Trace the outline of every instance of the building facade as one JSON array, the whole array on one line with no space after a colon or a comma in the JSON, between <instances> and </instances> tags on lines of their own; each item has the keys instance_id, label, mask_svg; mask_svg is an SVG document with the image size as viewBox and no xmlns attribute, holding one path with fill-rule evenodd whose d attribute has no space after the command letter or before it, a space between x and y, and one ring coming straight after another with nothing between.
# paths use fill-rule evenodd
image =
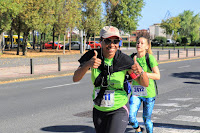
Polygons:
<instances>
[{"instance_id":1,"label":"building facade","mask_svg":"<svg viewBox=\"0 0 200 133\"><path fill-rule=\"evenodd\" d=\"M155 23L157 24L152 25L149 27L150 39L152 40L156 37L158 36L165 37L168 39L171 39L173 37L171 35L167 35L165 32L165 29L164 29L160 27L160 23Z\"/></svg>"}]
</instances>

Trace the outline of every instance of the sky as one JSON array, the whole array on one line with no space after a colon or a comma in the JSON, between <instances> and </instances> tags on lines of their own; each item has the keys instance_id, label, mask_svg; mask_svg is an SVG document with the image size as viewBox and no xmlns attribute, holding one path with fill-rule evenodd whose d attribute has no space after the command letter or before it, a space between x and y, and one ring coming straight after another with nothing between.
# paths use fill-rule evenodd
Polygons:
<instances>
[{"instance_id":1,"label":"sky","mask_svg":"<svg viewBox=\"0 0 200 133\"><path fill-rule=\"evenodd\" d=\"M142 10L141 14L142 16L139 20L137 29L139 30L144 29L148 29L149 27L150 26L156 23L161 23L162 21L162 19L166 18L167 14L170 14L171 17L174 17L179 15L179 14L184 12L184 10L188 10L193 11L195 15L199 13L200 13L200 0L144 0L145 4L145 5Z\"/></svg>"}]
</instances>

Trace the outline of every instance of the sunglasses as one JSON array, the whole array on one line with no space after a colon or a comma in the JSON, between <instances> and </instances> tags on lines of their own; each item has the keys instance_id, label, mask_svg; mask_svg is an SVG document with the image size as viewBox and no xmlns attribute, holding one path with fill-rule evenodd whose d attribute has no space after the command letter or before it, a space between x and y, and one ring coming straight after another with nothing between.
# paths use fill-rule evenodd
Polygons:
<instances>
[{"instance_id":1,"label":"sunglasses","mask_svg":"<svg viewBox=\"0 0 200 133\"><path fill-rule=\"evenodd\" d=\"M121 41L118 39L112 41L111 39L107 38L105 39L104 40L105 44L108 45L112 43L116 45L117 44Z\"/></svg>"}]
</instances>

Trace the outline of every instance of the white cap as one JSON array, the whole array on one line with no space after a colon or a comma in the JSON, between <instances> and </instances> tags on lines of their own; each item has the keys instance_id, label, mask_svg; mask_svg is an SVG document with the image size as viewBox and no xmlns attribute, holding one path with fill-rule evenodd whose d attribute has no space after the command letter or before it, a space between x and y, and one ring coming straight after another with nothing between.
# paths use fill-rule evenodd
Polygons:
<instances>
[{"instance_id":1,"label":"white cap","mask_svg":"<svg viewBox=\"0 0 200 133\"><path fill-rule=\"evenodd\" d=\"M122 39L120 36L119 31L116 27L110 26L106 26L102 28L100 32L100 37L105 38L109 38L114 36L119 37L119 39L123 40Z\"/></svg>"}]
</instances>

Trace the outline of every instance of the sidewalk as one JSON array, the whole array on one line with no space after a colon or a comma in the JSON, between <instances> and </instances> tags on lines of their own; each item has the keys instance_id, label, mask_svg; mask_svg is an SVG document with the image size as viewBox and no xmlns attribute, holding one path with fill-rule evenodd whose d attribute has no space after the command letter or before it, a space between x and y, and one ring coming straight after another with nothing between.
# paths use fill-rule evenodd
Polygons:
<instances>
[{"instance_id":1,"label":"sidewalk","mask_svg":"<svg viewBox=\"0 0 200 133\"><path fill-rule=\"evenodd\" d=\"M79 64L78 61L71 61L67 62L62 62L61 65L61 71L58 71L58 63L37 65L34 65L34 70L33 68L34 73L32 75L30 65L28 66L6 67L1 67L0 65L0 84L4 83L15 82L21 81L38 79L45 78L49 78L59 76L63 76L72 75L74 71L78 68ZM163 52L159 54L159 58L158 63L160 64L169 61L177 61L181 59L187 59L196 58L200 58L200 52L198 51L196 52L196 56L194 56L194 52L192 51L188 51L188 57L186 57L186 52L184 51L180 51L179 58L178 58L176 51L171 50L169 51L173 51L170 54L170 60L168 50L164 50L166 51L161 51ZM130 54L130 52L133 52L133 49L129 51L125 48L121 50L125 53ZM154 51L154 55L156 59L158 59L157 54L155 49ZM78 60L81 56L81 54L78 54L80 55L76 57L77 59L75 60Z\"/></svg>"}]
</instances>

